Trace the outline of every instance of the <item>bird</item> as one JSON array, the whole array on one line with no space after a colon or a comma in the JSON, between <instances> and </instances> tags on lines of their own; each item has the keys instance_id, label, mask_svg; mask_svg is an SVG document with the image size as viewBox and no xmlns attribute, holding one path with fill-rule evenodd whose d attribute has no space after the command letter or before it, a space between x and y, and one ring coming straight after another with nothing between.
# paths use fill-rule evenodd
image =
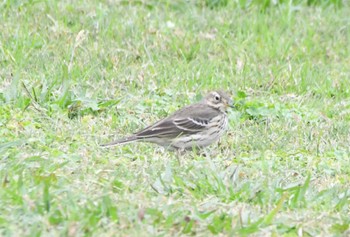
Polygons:
<instances>
[{"instance_id":1,"label":"bird","mask_svg":"<svg viewBox=\"0 0 350 237\"><path fill-rule=\"evenodd\" d=\"M225 91L222 90L210 91L201 101L182 108L165 118L133 134L109 143L100 145L103 147L108 147L140 141L154 143L169 149L182 151L202 148L216 142L224 134L228 127L228 118L227 111L228 107L234 107L233 101Z\"/></svg>"}]
</instances>

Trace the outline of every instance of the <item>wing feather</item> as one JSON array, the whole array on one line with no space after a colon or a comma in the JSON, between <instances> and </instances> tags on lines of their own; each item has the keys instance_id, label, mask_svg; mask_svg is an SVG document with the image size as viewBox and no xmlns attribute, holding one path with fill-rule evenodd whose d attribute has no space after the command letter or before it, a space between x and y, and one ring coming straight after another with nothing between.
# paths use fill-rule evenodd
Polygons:
<instances>
[{"instance_id":1,"label":"wing feather","mask_svg":"<svg viewBox=\"0 0 350 237\"><path fill-rule=\"evenodd\" d=\"M188 106L172 115L134 134L137 138L143 138L162 137L173 138L177 137L182 134L194 134L206 129L209 123L218 113L216 110L209 108L206 105L198 104L196 105Z\"/></svg>"}]
</instances>

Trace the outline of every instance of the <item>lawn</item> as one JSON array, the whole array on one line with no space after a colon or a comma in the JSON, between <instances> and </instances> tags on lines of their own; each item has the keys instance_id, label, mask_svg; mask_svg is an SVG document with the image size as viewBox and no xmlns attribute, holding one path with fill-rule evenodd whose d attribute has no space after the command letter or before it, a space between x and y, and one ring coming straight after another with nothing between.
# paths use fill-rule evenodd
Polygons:
<instances>
[{"instance_id":1,"label":"lawn","mask_svg":"<svg viewBox=\"0 0 350 237\"><path fill-rule=\"evenodd\" d=\"M163 1L63 0L5 0L0 3L0 236L174 236L187 235L210 236L350 236L350 17L349 1L269 1L219 0ZM148 143L138 143L102 149L99 145L136 131L190 103L200 100L201 96L212 89L224 89L230 93L237 106L229 112L230 128L221 141L205 149L205 155L194 151L181 155Z\"/></svg>"}]
</instances>

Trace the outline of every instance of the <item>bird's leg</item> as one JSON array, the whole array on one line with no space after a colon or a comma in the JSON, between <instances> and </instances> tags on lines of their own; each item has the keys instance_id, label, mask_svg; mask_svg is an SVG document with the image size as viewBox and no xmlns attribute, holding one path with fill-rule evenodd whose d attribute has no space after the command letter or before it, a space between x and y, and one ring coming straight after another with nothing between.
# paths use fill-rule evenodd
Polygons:
<instances>
[{"instance_id":1,"label":"bird's leg","mask_svg":"<svg viewBox=\"0 0 350 237\"><path fill-rule=\"evenodd\" d=\"M176 153L176 157L180 166L181 166L181 162L180 158L183 154L184 156L185 150L184 148L177 148L175 149Z\"/></svg>"},{"instance_id":2,"label":"bird's leg","mask_svg":"<svg viewBox=\"0 0 350 237\"><path fill-rule=\"evenodd\" d=\"M193 150L197 156L199 156L206 157L206 158L210 157L210 154L206 148L202 147L195 147Z\"/></svg>"}]
</instances>

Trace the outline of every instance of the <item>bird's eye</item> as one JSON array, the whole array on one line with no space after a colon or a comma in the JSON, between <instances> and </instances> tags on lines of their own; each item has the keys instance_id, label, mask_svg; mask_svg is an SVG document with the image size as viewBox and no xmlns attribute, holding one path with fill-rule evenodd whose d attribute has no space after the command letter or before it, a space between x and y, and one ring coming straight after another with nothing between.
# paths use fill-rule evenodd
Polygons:
<instances>
[{"instance_id":1,"label":"bird's eye","mask_svg":"<svg viewBox=\"0 0 350 237\"><path fill-rule=\"evenodd\" d=\"M220 98L217 94L215 97L216 102L217 101L221 100L220 99Z\"/></svg>"}]
</instances>

